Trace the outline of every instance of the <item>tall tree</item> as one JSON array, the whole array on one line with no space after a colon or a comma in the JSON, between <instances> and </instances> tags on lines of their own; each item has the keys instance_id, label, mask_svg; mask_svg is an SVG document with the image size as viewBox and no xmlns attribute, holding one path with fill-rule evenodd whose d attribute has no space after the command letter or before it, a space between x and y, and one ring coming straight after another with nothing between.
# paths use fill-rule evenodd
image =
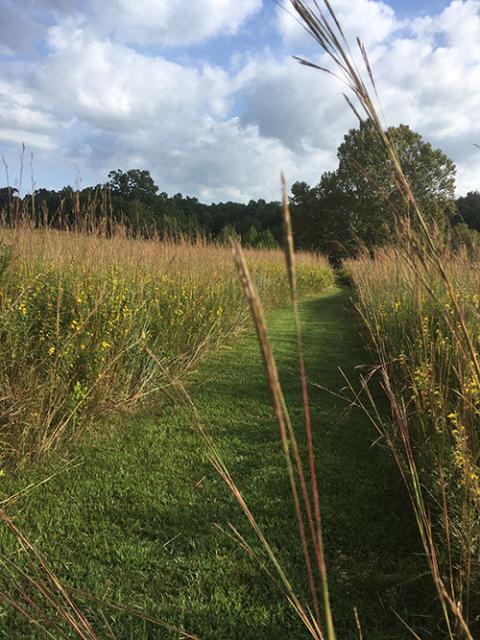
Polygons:
<instances>
[{"instance_id":1,"label":"tall tree","mask_svg":"<svg viewBox=\"0 0 480 640\"><path fill-rule=\"evenodd\" d=\"M137 200L146 204L152 204L159 189L152 178L149 171L145 170L133 169L126 172L119 170L111 171L108 175L109 181L107 183L111 190L113 195L120 196L123 200L128 201Z\"/></svg>"},{"instance_id":2,"label":"tall tree","mask_svg":"<svg viewBox=\"0 0 480 640\"><path fill-rule=\"evenodd\" d=\"M336 171L325 173L316 187L311 188L304 183L297 183L292 190L292 203L294 222L301 245L310 248L319 248L335 258L351 255L360 243L372 248L389 240L399 216L408 217L409 213L407 205L401 198L394 180L390 157L369 121L348 132L338 150L339 165ZM455 211L455 165L441 150L435 149L418 134L405 125L388 128L387 133L397 149L406 175L419 204L428 219L444 230Z\"/></svg>"},{"instance_id":3,"label":"tall tree","mask_svg":"<svg viewBox=\"0 0 480 640\"><path fill-rule=\"evenodd\" d=\"M397 216L409 216L408 208L398 191L390 158L382 142L375 131L370 121L361 124L359 128L350 130L338 150L339 165L336 174L336 188L339 198L349 201L351 231L369 246L388 240ZM455 165L441 150L433 148L431 144L423 140L422 136L405 125L387 129L387 134L396 148L405 174L420 207L428 219L445 229L449 217L453 216L455 209Z\"/></svg>"}]
</instances>

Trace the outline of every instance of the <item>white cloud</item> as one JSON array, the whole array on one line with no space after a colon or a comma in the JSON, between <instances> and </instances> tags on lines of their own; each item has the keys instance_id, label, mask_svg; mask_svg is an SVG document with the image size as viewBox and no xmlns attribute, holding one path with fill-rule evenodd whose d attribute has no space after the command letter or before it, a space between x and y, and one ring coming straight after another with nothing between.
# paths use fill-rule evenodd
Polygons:
<instances>
[{"instance_id":1,"label":"white cloud","mask_svg":"<svg viewBox=\"0 0 480 640\"><path fill-rule=\"evenodd\" d=\"M480 141L480 93L477 89L480 83L480 2L476 0L455 0L439 15L401 24L396 20L392 10L382 3L365 0L347 2L339 0L333 5L346 31L354 29L361 35L366 27L375 34L368 49L378 86L387 125L407 123L454 158L458 166L458 188L462 191L480 186L480 153L472 155L472 142ZM341 83L316 70L295 67L286 59L263 57L249 63L243 73L246 104L243 116L244 124L255 123L264 135L273 135L300 154L306 141L316 148L333 154L348 126L355 125L355 119L348 111L341 94L346 89ZM279 28L295 50L295 45L306 48L307 36L296 30L295 21L279 11ZM323 55L320 59L323 65L328 62ZM310 56L319 55L313 47Z\"/></svg>"},{"instance_id":2,"label":"white cloud","mask_svg":"<svg viewBox=\"0 0 480 640\"><path fill-rule=\"evenodd\" d=\"M225 61L234 54L235 64L191 63L188 55L181 57L144 51L130 43L176 45L235 31L261 6L261 0L199 0L187 3L183 0L139 0L130 14L130 2L89 0L89 11L77 12L73 0L25 0L19 15L32 33L41 34L44 52L32 63L31 53L21 62L14 56L0 66L0 143L26 143L56 157L57 167L76 162L91 181L102 181L110 168L145 168L151 171L161 188L170 192L179 191L209 200L225 199L278 198L278 175L283 169L289 180L317 181L323 171L336 167L336 150L347 129L357 123L341 95L346 87L324 73L298 66L290 57L309 46L279 12L274 18L285 42L268 50L262 40L246 52L223 48ZM459 168L458 179L460 192L480 186L480 154L471 143L480 143L480 41L480 0L455 0L441 13L401 23L390 6L374 0L333 0L348 34L375 34L366 39L388 124L407 123L452 156ZM0 27L0 49L12 54L26 49L23 44L15 49ZM38 6L43 6L51 22L38 20ZM95 22L92 10L100 12ZM307 53L318 55L313 46Z\"/></svg>"},{"instance_id":3,"label":"white cloud","mask_svg":"<svg viewBox=\"0 0 480 640\"><path fill-rule=\"evenodd\" d=\"M133 3L129 0L44 0L0 0L0 52L5 55L32 50L45 33L48 26L63 16L83 16L88 29L98 35L113 36L121 42L145 45L182 46L194 44L216 36L235 34L250 17L260 10L263 0L137 0Z\"/></svg>"},{"instance_id":4,"label":"white cloud","mask_svg":"<svg viewBox=\"0 0 480 640\"><path fill-rule=\"evenodd\" d=\"M147 44L160 44L169 46L188 45L222 34L234 34L245 20L261 8L262 0L194 0L185 2L185 0L137 0L133 3L129 0L90 0L96 15L96 22L104 31L112 33L124 41Z\"/></svg>"},{"instance_id":5,"label":"white cloud","mask_svg":"<svg viewBox=\"0 0 480 640\"><path fill-rule=\"evenodd\" d=\"M300 157L276 139L261 136L256 126L243 127L236 117L222 123L210 117L198 117L187 127L178 127L175 131L151 130L128 132L115 136L115 153L111 152L112 135L102 134L102 140L91 138L88 142L95 151L95 158L77 158L77 163L82 167L82 161L94 162L105 172L113 167L147 166L161 185L168 185L169 193L180 192L194 194L207 201L231 199L236 200L248 200L252 198L280 199L280 170L283 169L290 181L306 178L313 180L316 176L316 171L311 171L312 160L317 159L313 164L322 165L327 161L318 150L312 149L313 156Z\"/></svg>"},{"instance_id":6,"label":"white cloud","mask_svg":"<svg viewBox=\"0 0 480 640\"><path fill-rule=\"evenodd\" d=\"M0 55L13 55L19 52L32 54L36 46L46 34L46 25L57 16L73 11L75 6L75 0L20 0L0 0Z\"/></svg>"},{"instance_id":7,"label":"white cloud","mask_svg":"<svg viewBox=\"0 0 480 640\"><path fill-rule=\"evenodd\" d=\"M392 123L407 122L453 158L458 166L457 182L459 192L480 187L480 152L476 153L472 143L480 141L480 120L476 114L480 113L480 94L477 89L480 84L480 48L479 44L480 22L480 2L469 0L465 2L455 0L443 12L425 21L421 29L415 22L409 40L393 40L385 54L376 61L376 71L385 112Z\"/></svg>"},{"instance_id":8,"label":"white cloud","mask_svg":"<svg viewBox=\"0 0 480 640\"><path fill-rule=\"evenodd\" d=\"M340 22L346 38L351 42L358 36L367 45L382 42L402 25L396 17L393 8L386 3L375 0L333 0L332 4L336 15ZM296 18L296 15L291 6L290 0L283 0L282 6L277 9L278 28L286 43L290 46L306 46L310 44L311 38ZM324 15L333 23L326 9ZM307 3L309 7L315 9L313 2ZM323 2L319 2L318 6L323 6Z\"/></svg>"},{"instance_id":9,"label":"white cloud","mask_svg":"<svg viewBox=\"0 0 480 640\"><path fill-rule=\"evenodd\" d=\"M56 130L51 130L50 145L55 141L63 154L89 174L92 169L103 177L114 167L146 166L168 190L195 193L206 199L234 198L247 200L252 197L279 197L278 180L281 167L295 180L307 175L310 156L299 157L273 136L262 136L255 125L242 126L238 118L228 115L236 89L241 83L221 69L210 64L195 68L172 62L162 57L147 56L110 40L86 33L84 21L69 20L50 29L49 40L51 54L36 66L29 79L30 93L16 95L15 103L0 109L7 119L11 106L20 117L22 103L37 106L37 111L25 112L25 119L32 129L48 128L52 120L58 123ZM30 144L44 148L46 140L29 136ZM17 140L16 135L3 133L4 140ZM42 122L47 112L51 118ZM312 148L312 152L318 156L320 151ZM16 124L10 119L13 133Z\"/></svg>"},{"instance_id":10,"label":"white cloud","mask_svg":"<svg viewBox=\"0 0 480 640\"><path fill-rule=\"evenodd\" d=\"M289 56L281 58L270 56L250 60L239 75L238 80L245 105L242 121L246 124L255 124L262 135L279 139L292 150L300 154L305 154L311 149L334 152L347 128L355 125L355 117L348 109L342 95L343 87L333 78L300 65Z\"/></svg>"},{"instance_id":11,"label":"white cloud","mask_svg":"<svg viewBox=\"0 0 480 640\"><path fill-rule=\"evenodd\" d=\"M59 116L67 120L73 117L99 128L111 129L153 127L168 128L172 119L182 124L196 109L222 115L228 110L228 76L221 68L205 65L198 69L179 64L159 56L147 56L121 44L89 35L82 23L70 21L50 30L49 42L54 52L37 67L33 81L35 89Z\"/></svg>"},{"instance_id":12,"label":"white cloud","mask_svg":"<svg viewBox=\"0 0 480 640\"><path fill-rule=\"evenodd\" d=\"M24 143L40 149L51 150L55 147L51 136L58 128L54 118L52 114L39 108L36 103L34 95L30 90L11 79L7 79L6 74L4 79L0 79L0 140L14 142L20 145Z\"/></svg>"}]
</instances>

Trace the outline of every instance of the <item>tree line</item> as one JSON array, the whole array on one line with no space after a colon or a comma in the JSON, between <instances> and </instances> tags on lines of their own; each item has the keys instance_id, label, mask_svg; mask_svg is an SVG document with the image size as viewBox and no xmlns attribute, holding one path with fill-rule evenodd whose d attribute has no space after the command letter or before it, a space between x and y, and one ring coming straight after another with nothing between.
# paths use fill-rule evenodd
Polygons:
<instances>
[{"instance_id":1,"label":"tree line","mask_svg":"<svg viewBox=\"0 0 480 640\"><path fill-rule=\"evenodd\" d=\"M13 186L0 189L0 209L7 225L21 216L26 217L36 226L97 228L123 224L136 234L195 239L199 237L221 242L233 235L240 237L245 246L272 248L282 241L280 201L252 200L248 203L231 202L204 204L194 197L162 193L147 170L110 171L106 183L78 190L68 186L58 191L39 189L21 199ZM323 173L317 185L311 186L304 182L297 182L292 186L290 200L297 247L326 253L334 262L355 254L360 247L374 248L390 240L400 220L409 221L409 208L402 199L392 177L391 159L369 122L362 122L359 127L348 132L337 152L338 166L336 170ZM406 125L388 128L387 133L399 153L405 174L426 217L442 232L450 231L456 242L472 241L480 230L480 191L475 191L455 200L455 164L440 150L434 147Z\"/></svg>"},{"instance_id":2,"label":"tree line","mask_svg":"<svg viewBox=\"0 0 480 640\"><path fill-rule=\"evenodd\" d=\"M117 170L110 172L106 183L78 190L69 186L59 190L40 189L20 199L15 188L7 187L0 190L0 210L6 223L11 224L24 217L38 227L47 226L55 228L79 228L83 230L108 230L123 224L134 234L149 237L156 235L173 239L186 238L193 240L200 237L214 241L226 242L231 235L239 236L246 245L254 247L275 248L281 240L281 220L279 214L280 203L261 200L251 200L248 204L233 202L204 204L194 197L185 196L180 193L170 196L158 188L148 170L131 169L127 171Z\"/></svg>"}]
</instances>

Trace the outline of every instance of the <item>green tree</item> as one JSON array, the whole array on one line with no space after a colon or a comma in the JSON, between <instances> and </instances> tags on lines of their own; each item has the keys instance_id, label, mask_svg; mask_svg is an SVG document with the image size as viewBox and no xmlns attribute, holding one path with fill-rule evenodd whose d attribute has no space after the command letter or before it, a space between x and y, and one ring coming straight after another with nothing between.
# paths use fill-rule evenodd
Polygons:
<instances>
[{"instance_id":1,"label":"green tree","mask_svg":"<svg viewBox=\"0 0 480 640\"><path fill-rule=\"evenodd\" d=\"M269 249L276 249L279 245L270 229L267 229L259 233L258 237L257 246L258 248Z\"/></svg>"},{"instance_id":2,"label":"green tree","mask_svg":"<svg viewBox=\"0 0 480 640\"><path fill-rule=\"evenodd\" d=\"M480 191L470 191L465 197L460 197L457 201L457 213L456 220L465 224L472 229L480 231Z\"/></svg>"},{"instance_id":3,"label":"green tree","mask_svg":"<svg viewBox=\"0 0 480 640\"><path fill-rule=\"evenodd\" d=\"M233 225L227 223L222 229L218 237L218 241L220 244L227 245L229 244L231 238L236 239L240 239L240 236Z\"/></svg>"},{"instance_id":4,"label":"green tree","mask_svg":"<svg viewBox=\"0 0 480 640\"><path fill-rule=\"evenodd\" d=\"M244 240L245 245L251 247L256 247L258 243L259 239L259 233L256 227L252 225L249 229L248 232L245 237Z\"/></svg>"},{"instance_id":5,"label":"green tree","mask_svg":"<svg viewBox=\"0 0 480 640\"><path fill-rule=\"evenodd\" d=\"M355 218L350 207L350 199L338 188L338 178L336 172L325 172L317 186L311 187L304 182L296 183L292 186L291 209L295 243L300 248L311 250L319 250L329 256L334 263L349 255L353 254L357 243Z\"/></svg>"},{"instance_id":6,"label":"green tree","mask_svg":"<svg viewBox=\"0 0 480 640\"><path fill-rule=\"evenodd\" d=\"M14 211L18 210L19 204L18 189L13 187L4 187L0 189L0 214L5 220L8 223L12 222L13 215L12 215Z\"/></svg>"},{"instance_id":7,"label":"green tree","mask_svg":"<svg viewBox=\"0 0 480 640\"><path fill-rule=\"evenodd\" d=\"M369 246L380 244L389 238L399 216L407 217L409 213L407 205L399 193L393 177L393 168L387 151L370 122L363 122L359 128L350 130L338 150L339 167L335 173L336 183L334 190L343 207L347 204L349 210L347 235L357 237ZM424 141L421 135L413 131L406 124L387 129L387 134L397 150L405 174L420 207L427 219L435 223L442 229L446 228L448 220L455 212L455 201L454 197L456 166L440 149L434 149L430 143Z\"/></svg>"},{"instance_id":8,"label":"green tree","mask_svg":"<svg viewBox=\"0 0 480 640\"><path fill-rule=\"evenodd\" d=\"M315 188L301 182L293 184L291 201L294 229L298 246L310 249L318 249L328 254L334 262L355 253L360 243L370 248L388 241L391 237L399 216L408 217L409 209L399 193L393 177L392 165L387 152L371 124L367 122L348 132L338 150L339 165L335 171L324 173ZM455 211L454 189L456 168L452 161L441 151L434 148L406 125L389 128L387 132L397 149L406 175L415 196L426 217L444 230Z\"/></svg>"},{"instance_id":9,"label":"green tree","mask_svg":"<svg viewBox=\"0 0 480 640\"><path fill-rule=\"evenodd\" d=\"M480 246L480 233L466 224L462 222L453 225L451 237L451 244L454 250L466 249L470 255L478 255L478 250Z\"/></svg>"},{"instance_id":10,"label":"green tree","mask_svg":"<svg viewBox=\"0 0 480 640\"><path fill-rule=\"evenodd\" d=\"M156 195L159 189L152 178L149 171L145 170L132 169L125 172L121 170L111 171L108 175L109 180L107 184L110 188L113 196L119 196L122 200L127 201L137 200L145 204L151 205L154 201Z\"/></svg>"},{"instance_id":11,"label":"green tree","mask_svg":"<svg viewBox=\"0 0 480 640\"><path fill-rule=\"evenodd\" d=\"M292 212L292 219L295 242L297 245L307 249L317 247L321 244L319 233L321 236L321 216L322 218L321 206L318 195L318 189L314 187L312 189L305 181L294 183L291 188L291 194L290 201Z\"/></svg>"}]
</instances>

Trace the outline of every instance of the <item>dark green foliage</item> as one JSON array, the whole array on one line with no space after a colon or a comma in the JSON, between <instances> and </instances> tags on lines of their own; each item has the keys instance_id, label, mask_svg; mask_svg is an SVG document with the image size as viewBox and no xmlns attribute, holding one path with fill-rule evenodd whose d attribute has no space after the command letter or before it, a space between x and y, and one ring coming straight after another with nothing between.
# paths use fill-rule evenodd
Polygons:
<instances>
[{"instance_id":1,"label":"dark green foliage","mask_svg":"<svg viewBox=\"0 0 480 640\"><path fill-rule=\"evenodd\" d=\"M137 200L146 204L152 204L157 193L158 189L153 180L149 171L143 170L128 170L126 173L120 170L112 171L108 174L109 180L107 184L113 194L121 198L125 201L133 201Z\"/></svg>"},{"instance_id":2,"label":"dark green foliage","mask_svg":"<svg viewBox=\"0 0 480 640\"><path fill-rule=\"evenodd\" d=\"M466 249L470 256L478 255L478 250L480 247L480 233L463 222L458 222L453 226L451 234L451 244L454 250L461 250Z\"/></svg>"},{"instance_id":3,"label":"dark green foliage","mask_svg":"<svg viewBox=\"0 0 480 640\"><path fill-rule=\"evenodd\" d=\"M350 130L338 150L339 165L336 171L323 174L318 185L312 188L304 183L297 183L293 188L293 215L296 234L300 246L319 249L336 258L354 254L357 247L363 245L370 248L384 243L390 239L398 220L409 216L409 211L400 196L394 180L391 161L385 148L369 122L363 122L359 128ZM404 171L417 201L429 220L436 224L441 230L445 230L454 213L455 165L442 151L435 149L418 134L405 125L390 128L387 132L399 154Z\"/></svg>"},{"instance_id":4,"label":"dark green foliage","mask_svg":"<svg viewBox=\"0 0 480 640\"><path fill-rule=\"evenodd\" d=\"M460 197L457 201L457 211L456 220L460 223L465 223L468 227L477 231L480 231L480 191L470 191L465 197Z\"/></svg>"},{"instance_id":5,"label":"dark green foliage","mask_svg":"<svg viewBox=\"0 0 480 640\"><path fill-rule=\"evenodd\" d=\"M359 128L348 133L338 151L339 165L337 172L337 189L348 198L355 222L353 231L369 245L383 242L391 233L393 226L392 210L401 216L407 216L408 212L395 184L392 163L387 152L370 122L364 122ZM393 143L399 156L404 173L420 207L428 219L436 222L441 228L445 228L448 216L452 216L455 210L454 197L456 167L453 162L442 152L423 140L420 134L413 131L405 124L387 129L387 135Z\"/></svg>"},{"instance_id":6,"label":"dark green foliage","mask_svg":"<svg viewBox=\"0 0 480 640\"><path fill-rule=\"evenodd\" d=\"M194 197L183 196L180 192L171 197L160 191L148 171L135 169L124 172L120 170L110 171L108 183L78 190L68 186L59 191L40 189L36 191L33 199L30 194L21 199L16 196L16 189L6 187L0 190L0 211L7 223L14 222L14 212L20 212L38 227L46 225L58 228L79 228L83 231L105 225L108 232L112 224L118 223L126 225L130 231L137 235L150 236L154 234L174 239L182 237L194 239L200 237L221 241L233 234L240 238L245 246L263 248L275 248L282 241L280 202L267 202L262 199L252 200L247 204L232 202L204 204Z\"/></svg>"},{"instance_id":7,"label":"dark green foliage","mask_svg":"<svg viewBox=\"0 0 480 640\"><path fill-rule=\"evenodd\" d=\"M4 187L0 189L0 210L9 207L13 198L17 196L18 192L18 189L11 187Z\"/></svg>"}]
</instances>

